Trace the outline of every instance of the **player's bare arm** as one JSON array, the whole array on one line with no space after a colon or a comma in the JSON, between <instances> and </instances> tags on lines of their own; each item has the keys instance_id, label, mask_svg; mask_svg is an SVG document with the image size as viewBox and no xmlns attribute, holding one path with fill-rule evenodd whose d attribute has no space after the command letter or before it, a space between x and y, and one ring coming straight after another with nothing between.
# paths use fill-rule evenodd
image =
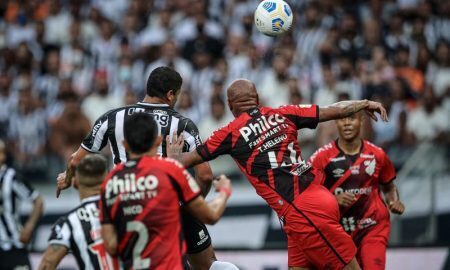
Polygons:
<instances>
[{"instance_id":1,"label":"player's bare arm","mask_svg":"<svg viewBox=\"0 0 450 270\"><path fill-rule=\"evenodd\" d=\"M335 195L339 205L344 207L348 207L352 205L353 203L357 201L356 197L354 194L346 192L342 192L342 193Z\"/></svg>"},{"instance_id":2,"label":"player's bare arm","mask_svg":"<svg viewBox=\"0 0 450 270\"><path fill-rule=\"evenodd\" d=\"M115 229L113 224L102 224L101 228L101 232L102 238L103 239L106 250L111 256L117 256L117 249L118 245L117 238L117 233Z\"/></svg>"},{"instance_id":3,"label":"player's bare arm","mask_svg":"<svg viewBox=\"0 0 450 270\"><path fill-rule=\"evenodd\" d=\"M33 206L32 211L28 219L24 225L20 234L20 241L25 244L27 244L30 242L32 234L43 212L43 200L42 196L38 196L33 202Z\"/></svg>"},{"instance_id":4,"label":"player's bare arm","mask_svg":"<svg viewBox=\"0 0 450 270\"><path fill-rule=\"evenodd\" d=\"M77 151L73 153L67 162L67 168L65 172L60 173L57 177L57 191L56 196L59 197L61 191L70 187L72 183L72 179L74 175L76 165L87 155L89 154L89 152L80 146Z\"/></svg>"},{"instance_id":5,"label":"player's bare arm","mask_svg":"<svg viewBox=\"0 0 450 270\"><path fill-rule=\"evenodd\" d=\"M216 223L220 218L223 214L225 209L227 200L231 194L231 182L228 178L222 175L214 182L215 188L218 194L210 203L206 203L204 199L201 195L184 206L186 210L190 212L194 216L204 223L212 225Z\"/></svg>"},{"instance_id":6,"label":"player's bare arm","mask_svg":"<svg viewBox=\"0 0 450 270\"><path fill-rule=\"evenodd\" d=\"M343 101L339 102L323 107L319 107L319 121L321 122L343 118L347 117L356 113L362 110L364 110L368 115L371 118L375 121L379 121L375 113L378 113L383 121L387 122L388 120L387 112L381 103L376 102L367 100L352 100L350 101Z\"/></svg>"},{"instance_id":7,"label":"player's bare arm","mask_svg":"<svg viewBox=\"0 0 450 270\"><path fill-rule=\"evenodd\" d=\"M404 204L400 201L398 190L396 186L393 182L383 185L382 183L381 188L381 189L385 197L385 200L388 208L392 213L402 215L405 209L405 208Z\"/></svg>"},{"instance_id":8,"label":"player's bare arm","mask_svg":"<svg viewBox=\"0 0 450 270\"><path fill-rule=\"evenodd\" d=\"M56 269L58 265L63 258L68 252L68 250L66 246L55 244L51 244L47 249L44 254L40 263L38 270L52 270Z\"/></svg>"},{"instance_id":9,"label":"player's bare arm","mask_svg":"<svg viewBox=\"0 0 450 270\"><path fill-rule=\"evenodd\" d=\"M204 162L194 166L195 176L196 181L199 185L201 190L204 197L208 194L211 188L213 177L212 171L208 163Z\"/></svg>"}]
</instances>

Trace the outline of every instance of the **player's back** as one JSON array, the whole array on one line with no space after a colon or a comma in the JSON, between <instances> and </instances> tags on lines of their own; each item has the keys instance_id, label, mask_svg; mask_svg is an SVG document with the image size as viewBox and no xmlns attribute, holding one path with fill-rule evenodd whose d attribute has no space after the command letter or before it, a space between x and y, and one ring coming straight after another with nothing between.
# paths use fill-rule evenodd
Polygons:
<instances>
[{"instance_id":1,"label":"player's back","mask_svg":"<svg viewBox=\"0 0 450 270\"><path fill-rule=\"evenodd\" d=\"M179 136L182 132L186 141L184 151L192 151L195 147L201 143L197 128L193 122L188 118L184 117L166 104L156 104L141 102L109 111L100 117L95 123L91 131L82 142L81 147L90 152L98 152L109 143L113 157L114 164L127 161L128 155L122 143L124 139L124 134L123 129L124 123L129 117L135 113L148 113L152 115L158 124L159 134L163 136L172 135L175 131ZM158 149L158 154L166 157L166 150L165 139Z\"/></svg>"},{"instance_id":2,"label":"player's back","mask_svg":"<svg viewBox=\"0 0 450 270\"><path fill-rule=\"evenodd\" d=\"M137 160L131 160L123 164L117 165L107 177L102 187L102 223L110 223L115 226L119 240L118 247L119 256L125 269L182 269L181 259L184 247L181 241L180 228L180 218L179 201L187 202L199 195L197 190L185 190L189 180L193 181L179 164L161 157L151 157L145 156Z\"/></svg>"},{"instance_id":3,"label":"player's back","mask_svg":"<svg viewBox=\"0 0 450 270\"><path fill-rule=\"evenodd\" d=\"M297 130L301 128L314 128L318 122L318 109L315 105L301 106L290 105L277 108L263 107L253 109L240 115L227 126L216 131L205 143L205 147L200 147L198 151L207 161L221 154L230 154L236 161L241 170L245 173L259 195L265 199L274 210L280 214L287 205L282 199L291 203L311 182L313 177L305 172L309 169L302 160L301 153L297 139Z\"/></svg>"},{"instance_id":4,"label":"player's back","mask_svg":"<svg viewBox=\"0 0 450 270\"><path fill-rule=\"evenodd\" d=\"M107 254L101 235L101 227L99 217L99 212L98 205L100 198L100 194L83 199L80 205L58 220L53 227L49 240L49 244L56 244L64 246L71 250L76 259L80 269L95 270L107 270L118 269L118 262Z\"/></svg>"}]
</instances>

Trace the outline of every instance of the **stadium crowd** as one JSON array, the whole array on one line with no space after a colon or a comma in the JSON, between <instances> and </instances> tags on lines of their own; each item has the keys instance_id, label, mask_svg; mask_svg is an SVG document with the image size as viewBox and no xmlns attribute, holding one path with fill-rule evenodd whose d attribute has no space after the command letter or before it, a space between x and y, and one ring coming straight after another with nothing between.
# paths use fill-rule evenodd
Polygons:
<instances>
[{"instance_id":1,"label":"stadium crowd","mask_svg":"<svg viewBox=\"0 0 450 270\"><path fill-rule=\"evenodd\" d=\"M390 120L389 124L366 121L365 135L386 150L399 169L419 142L431 141L449 146L450 118L450 1L429 0L313 1L289 1L296 14L291 33L278 38L265 37L253 26L253 12L259 1L232 0L156 0L152 1L130 0L55 0L35 1L7 0L0 3L0 138L6 141L12 163L30 180L54 180L56 173L62 171L68 156L75 151L95 120L108 110L140 100L145 92L145 83L151 71L161 65L171 66L181 73L184 81L176 110L194 120L204 137L229 121L231 116L227 109L224 89L232 80L242 77L254 81L261 94L262 104L270 106L304 103L328 104L339 100L368 98L382 102L388 110ZM321 124L317 131L301 134L306 157L319 147L337 137L336 127L332 124Z\"/></svg>"}]
</instances>

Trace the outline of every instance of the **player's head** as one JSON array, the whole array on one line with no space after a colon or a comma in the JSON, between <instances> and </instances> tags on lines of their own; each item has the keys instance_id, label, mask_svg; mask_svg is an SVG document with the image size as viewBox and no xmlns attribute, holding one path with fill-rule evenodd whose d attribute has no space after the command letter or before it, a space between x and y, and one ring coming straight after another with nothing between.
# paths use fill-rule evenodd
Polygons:
<instances>
[{"instance_id":1,"label":"player's head","mask_svg":"<svg viewBox=\"0 0 450 270\"><path fill-rule=\"evenodd\" d=\"M257 91L255 85L251 81L244 79L240 79L233 81L230 85L227 90L228 104L231 111L235 117L238 117L241 113L253 108L257 107L259 104L259 99Z\"/></svg>"},{"instance_id":2,"label":"player's head","mask_svg":"<svg viewBox=\"0 0 450 270\"><path fill-rule=\"evenodd\" d=\"M4 164L6 160L6 146L4 142L0 138L0 165Z\"/></svg>"},{"instance_id":3,"label":"player's head","mask_svg":"<svg viewBox=\"0 0 450 270\"><path fill-rule=\"evenodd\" d=\"M83 158L78 164L75 171L75 184L80 190L85 189L93 189L91 190L99 192L101 184L106 175L108 170L108 166L106 158L99 154L89 154Z\"/></svg>"},{"instance_id":4,"label":"player's head","mask_svg":"<svg viewBox=\"0 0 450 270\"><path fill-rule=\"evenodd\" d=\"M338 128L339 138L349 142L359 138L361 128L363 121L363 116L362 112L361 112L348 116L348 117L336 120L337 128Z\"/></svg>"},{"instance_id":5,"label":"player's head","mask_svg":"<svg viewBox=\"0 0 450 270\"><path fill-rule=\"evenodd\" d=\"M177 101L180 90L182 83L182 79L179 73L170 67L163 66L155 69L151 72L147 81L147 95L150 97L156 97L161 99L170 106L174 107Z\"/></svg>"},{"instance_id":6,"label":"player's head","mask_svg":"<svg viewBox=\"0 0 450 270\"><path fill-rule=\"evenodd\" d=\"M154 119L150 114L142 113L135 113L126 120L124 124L124 145L128 153L132 155L138 155L148 154L152 155L156 154L157 149L162 140L160 135L158 137L158 128L157 124Z\"/></svg>"}]
</instances>

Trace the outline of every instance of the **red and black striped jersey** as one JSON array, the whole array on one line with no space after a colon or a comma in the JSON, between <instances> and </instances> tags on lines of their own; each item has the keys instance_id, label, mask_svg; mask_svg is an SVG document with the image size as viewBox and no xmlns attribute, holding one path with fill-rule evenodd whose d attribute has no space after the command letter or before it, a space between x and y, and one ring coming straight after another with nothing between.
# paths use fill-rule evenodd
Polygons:
<instances>
[{"instance_id":1,"label":"red and black striped jersey","mask_svg":"<svg viewBox=\"0 0 450 270\"><path fill-rule=\"evenodd\" d=\"M208 138L204 144L198 147L197 151L204 161L209 161L220 155L228 154L232 156L241 170L255 188L257 192L280 216L288 205L285 201L292 202L312 181L313 175L304 172L308 169L302 159L297 137L297 130L303 128L316 128L319 118L319 108L315 105L290 105L278 108L262 107L249 110L238 117L226 126L216 131Z\"/></svg>"},{"instance_id":2,"label":"red and black striped jersey","mask_svg":"<svg viewBox=\"0 0 450 270\"><path fill-rule=\"evenodd\" d=\"M311 157L310 162L315 169L323 172L323 177L320 182L334 194L338 194L344 192L349 192L355 195L357 199L350 207L341 207L341 222L345 230L355 239L361 237L364 233L365 229L382 222L389 222L389 213L382 199L379 186L381 184L386 184L395 179L395 170L391 161L382 149L369 142L364 140L362 143L360 153L352 156L345 154L339 147L336 141L330 143L317 150Z\"/></svg>"},{"instance_id":3,"label":"red and black striped jersey","mask_svg":"<svg viewBox=\"0 0 450 270\"><path fill-rule=\"evenodd\" d=\"M160 157L145 156L137 160L131 160L116 166L105 179L101 189L100 220L102 224L113 224L116 229L118 238L118 251L119 257L125 269L182 269L182 256L184 252L184 244L181 240L180 229L180 203L188 203L200 195L200 189L196 182L182 166L174 160Z\"/></svg>"}]
</instances>

